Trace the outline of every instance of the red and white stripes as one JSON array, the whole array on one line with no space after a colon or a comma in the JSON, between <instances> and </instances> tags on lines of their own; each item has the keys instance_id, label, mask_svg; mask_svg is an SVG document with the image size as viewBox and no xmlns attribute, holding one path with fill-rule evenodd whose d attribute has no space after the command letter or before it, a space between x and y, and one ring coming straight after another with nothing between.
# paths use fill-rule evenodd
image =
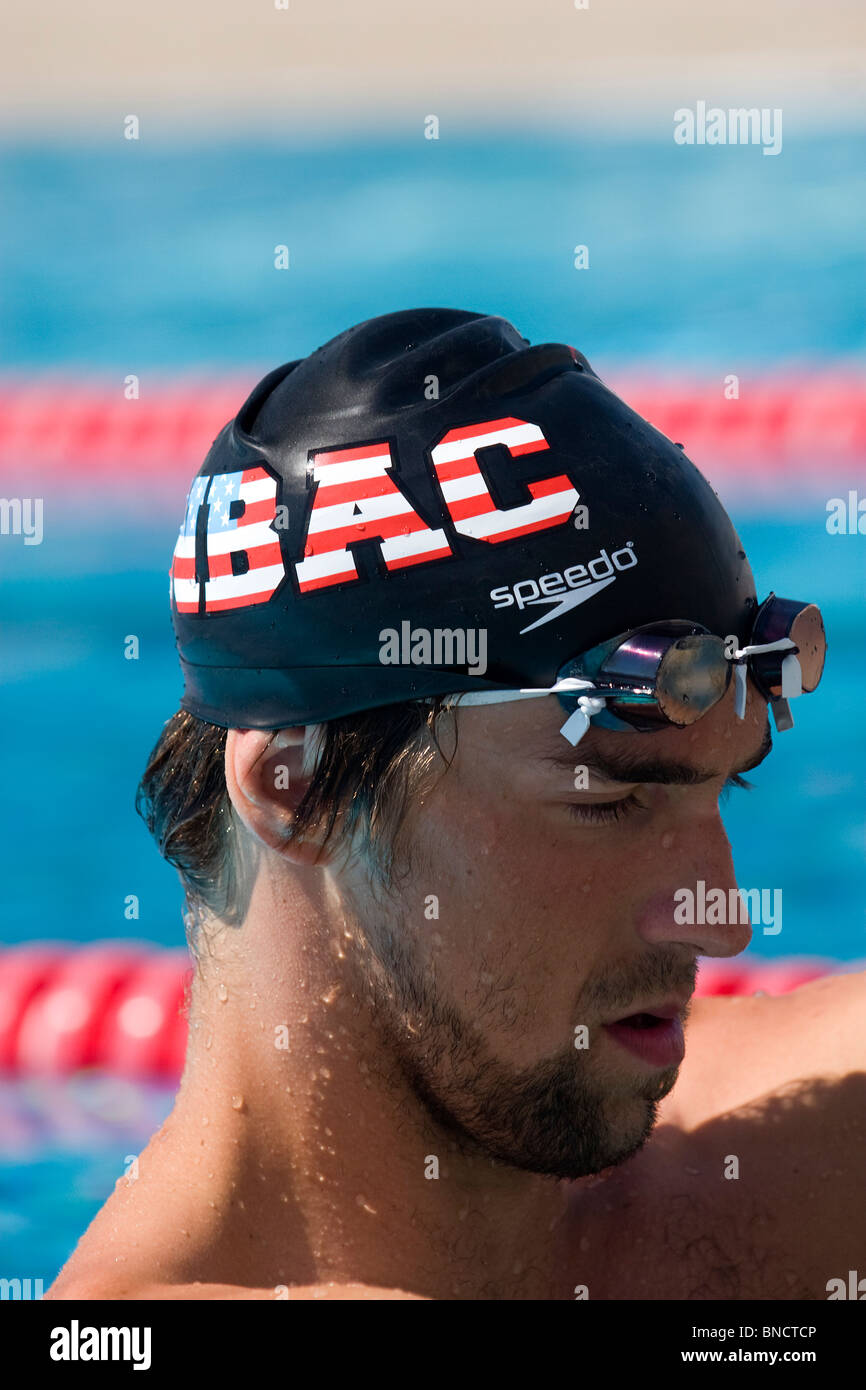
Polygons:
<instances>
[{"instance_id":1,"label":"red and white stripes","mask_svg":"<svg viewBox=\"0 0 866 1390\"><path fill-rule=\"evenodd\" d=\"M533 500L521 506L503 510L497 508L484 479L476 457L476 451L502 444L514 457L550 448L541 430L536 424L512 417L451 429L432 450L431 456L442 493L455 529L462 535L493 542L503 541L563 523L568 518L580 495L564 474L526 484Z\"/></svg>"},{"instance_id":2,"label":"red and white stripes","mask_svg":"<svg viewBox=\"0 0 866 1390\"><path fill-rule=\"evenodd\" d=\"M394 463L387 442L315 453L312 463L312 480L317 486L309 521L303 560L295 565L301 593L359 577L349 546L366 539L379 539L383 562L389 571L451 555L451 548L442 529L428 527L388 474Z\"/></svg>"}]
</instances>

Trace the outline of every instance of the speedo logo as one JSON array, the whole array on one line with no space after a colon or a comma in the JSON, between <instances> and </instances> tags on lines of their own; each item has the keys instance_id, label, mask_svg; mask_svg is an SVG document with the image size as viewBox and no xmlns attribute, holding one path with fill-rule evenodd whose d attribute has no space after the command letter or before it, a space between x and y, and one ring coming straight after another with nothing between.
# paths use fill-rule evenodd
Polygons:
<instances>
[{"instance_id":1,"label":"speedo logo","mask_svg":"<svg viewBox=\"0 0 866 1390\"><path fill-rule=\"evenodd\" d=\"M511 585L500 586L491 590L489 595L496 609L515 605L520 611L529 606L552 605L548 611L520 631L520 636L561 616L596 595L615 581L617 573L637 566L638 560L633 547L634 542L628 541L625 546L611 553L604 549L585 565L573 565L560 572L552 572L539 577L522 579Z\"/></svg>"}]
</instances>

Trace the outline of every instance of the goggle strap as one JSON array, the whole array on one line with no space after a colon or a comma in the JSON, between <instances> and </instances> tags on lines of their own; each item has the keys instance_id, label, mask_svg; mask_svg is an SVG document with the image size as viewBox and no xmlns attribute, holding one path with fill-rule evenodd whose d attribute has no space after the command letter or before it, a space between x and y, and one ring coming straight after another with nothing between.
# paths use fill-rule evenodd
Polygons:
<instances>
[{"instance_id":1,"label":"goggle strap","mask_svg":"<svg viewBox=\"0 0 866 1390\"><path fill-rule=\"evenodd\" d=\"M733 670L735 685L734 700L735 714L741 721L745 718L747 698L747 667L743 664L735 664Z\"/></svg>"},{"instance_id":2,"label":"goggle strap","mask_svg":"<svg viewBox=\"0 0 866 1390\"><path fill-rule=\"evenodd\" d=\"M740 662L745 658L751 655L766 652L786 650L790 648L796 648L796 644L789 636L770 643L760 644L750 644L735 651L731 660L735 662Z\"/></svg>"},{"instance_id":3,"label":"goggle strap","mask_svg":"<svg viewBox=\"0 0 866 1390\"><path fill-rule=\"evenodd\" d=\"M552 694L576 694L580 692L594 691L595 687L592 681L574 677L559 680L549 688L524 688L512 690L477 692L459 692L447 698L449 706L458 703L462 705L483 705L544 696ZM426 697L423 703L433 703L433 697ZM600 693L601 700L606 697Z\"/></svg>"},{"instance_id":4,"label":"goggle strap","mask_svg":"<svg viewBox=\"0 0 866 1390\"><path fill-rule=\"evenodd\" d=\"M782 698L786 700L800 696L803 692L802 683L802 672L797 655L790 654L783 659L781 667L781 682Z\"/></svg>"},{"instance_id":5,"label":"goggle strap","mask_svg":"<svg viewBox=\"0 0 866 1390\"><path fill-rule=\"evenodd\" d=\"M523 688L512 690L477 692L459 692L447 698L447 705L484 705L557 694L577 695L577 708L572 712L560 731L573 747L577 746L589 727L591 718L605 709L605 699L617 697L618 691L599 691L591 681L576 677L566 677L545 688ZM786 637L770 643L749 644L737 650L731 658L735 683L734 702L735 714L741 721L745 717L747 698L747 658L766 652L794 650L781 663L782 696L769 702L778 732L788 730L795 724L787 701L802 694L802 671L796 655L797 647L791 638ZM432 697L427 697L422 703L433 703Z\"/></svg>"},{"instance_id":6,"label":"goggle strap","mask_svg":"<svg viewBox=\"0 0 866 1390\"><path fill-rule=\"evenodd\" d=\"M605 708L604 701L607 697L603 695L594 697L586 695L578 697L578 708L570 714L565 724L561 727L560 732L575 748L589 728L591 718Z\"/></svg>"},{"instance_id":7,"label":"goggle strap","mask_svg":"<svg viewBox=\"0 0 866 1390\"><path fill-rule=\"evenodd\" d=\"M561 727L560 732L572 746L576 747L590 726L590 716L585 710L579 707L569 717Z\"/></svg>"}]
</instances>

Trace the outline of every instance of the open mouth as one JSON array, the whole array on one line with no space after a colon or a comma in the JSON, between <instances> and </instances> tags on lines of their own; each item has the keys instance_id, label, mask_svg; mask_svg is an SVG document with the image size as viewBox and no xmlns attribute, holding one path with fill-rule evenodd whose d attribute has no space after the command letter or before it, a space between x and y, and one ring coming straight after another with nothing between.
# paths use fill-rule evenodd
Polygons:
<instances>
[{"instance_id":1,"label":"open mouth","mask_svg":"<svg viewBox=\"0 0 866 1390\"><path fill-rule=\"evenodd\" d=\"M678 1066L684 1055L684 1034L679 1010L672 1006L657 1013L639 1012L603 1026L604 1031L621 1046L645 1062L660 1067Z\"/></svg>"}]
</instances>

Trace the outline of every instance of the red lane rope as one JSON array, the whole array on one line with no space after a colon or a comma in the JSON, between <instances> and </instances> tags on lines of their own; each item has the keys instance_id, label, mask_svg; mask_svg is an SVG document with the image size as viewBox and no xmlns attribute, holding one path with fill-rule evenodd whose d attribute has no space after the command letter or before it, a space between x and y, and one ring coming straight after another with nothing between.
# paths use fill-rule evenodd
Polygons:
<instances>
[{"instance_id":1,"label":"red lane rope","mask_svg":"<svg viewBox=\"0 0 866 1390\"><path fill-rule=\"evenodd\" d=\"M108 940L81 946L35 943L0 950L0 1076L64 1075L96 1067L124 1077L177 1082L182 1069L187 1042L186 995L192 971L188 952ZM823 975L851 967L828 960L793 958L752 964L714 960L702 961L696 995L781 994Z\"/></svg>"},{"instance_id":2,"label":"red lane rope","mask_svg":"<svg viewBox=\"0 0 866 1390\"><path fill-rule=\"evenodd\" d=\"M0 377L0 462L27 470L33 466L63 474L68 466L122 486L141 486L134 466L147 464L148 476L187 481L199 466L214 438L243 402L258 377L205 378L186 374L171 382L142 379L139 399L126 400L122 384L99 379L57 375L35 378ZM866 378L843 366L830 370L740 378L738 399L726 399L724 379L657 378L626 370L610 377L610 385L639 412L698 461L712 461L720 469L749 479L757 459L764 474L780 470L823 473L827 466L846 459L866 473Z\"/></svg>"},{"instance_id":3,"label":"red lane rope","mask_svg":"<svg viewBox=\"0 0 866 1390\"><path fill-rule=\"evenodd\" d=\"M157 949L121 942L99 942L77 948L38 944L0 950L0 1074L45 1075L65 1074L88 1068L100 1068L135 1077L177 1080L182 1068L186 1044L185 991L191 971L188 952Z\"/></svg>"}]
</instances>

